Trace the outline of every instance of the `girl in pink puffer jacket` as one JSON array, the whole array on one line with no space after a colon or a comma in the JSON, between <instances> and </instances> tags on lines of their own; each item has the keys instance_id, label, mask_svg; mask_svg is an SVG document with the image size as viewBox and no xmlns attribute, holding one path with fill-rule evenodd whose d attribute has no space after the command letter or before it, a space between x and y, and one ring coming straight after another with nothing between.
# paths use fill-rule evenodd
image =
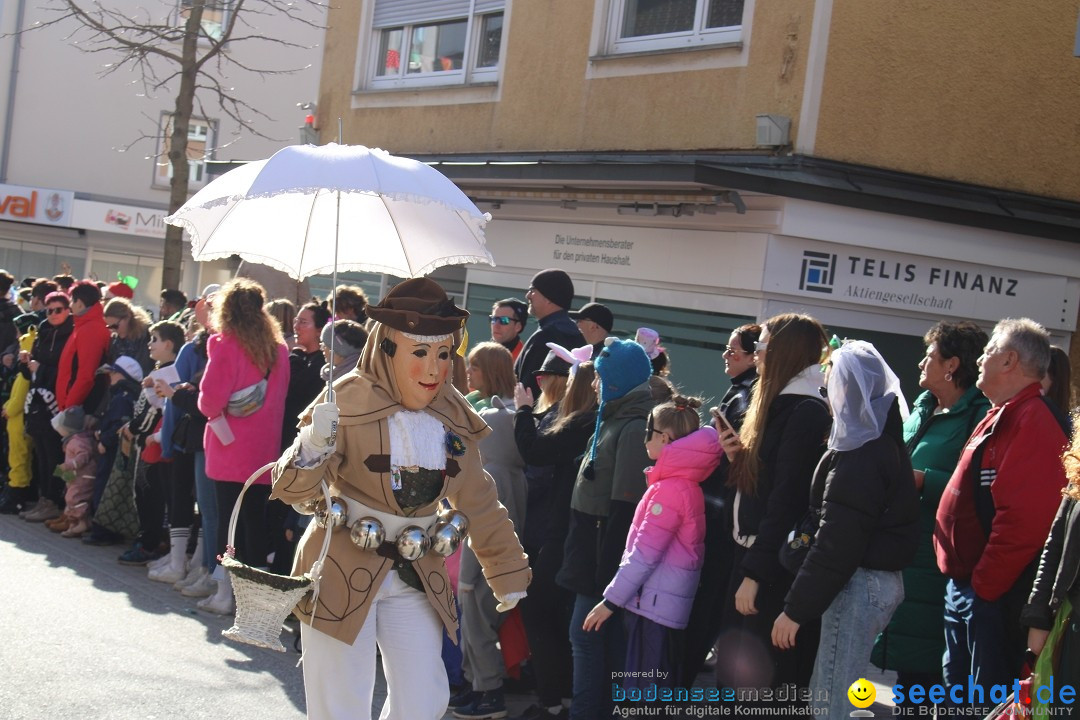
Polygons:
<instances>
[{"instance_id":1,"label":"girl in pink puffer jacket","mask_svg":"<svg viewBox=\"0 0 1080 720\"><path fill-rule=\"evenodd\" d=\"M673 687L679 676L678 660L681 656L682 630L686 627L695 595L703 558L705 529L704 500L700 485L720 463L722 450L714 427L700 427L698 412L702 400L676 395L672 400L653 409L647 421L645 440L647 453L657 464L645 470L648 488L638 504L618 572L604 592L604 600L591 610L584 623L584 630L598 630L618 606L626 609L627 655L623 687Z\"/></svg>"}]
</instances>

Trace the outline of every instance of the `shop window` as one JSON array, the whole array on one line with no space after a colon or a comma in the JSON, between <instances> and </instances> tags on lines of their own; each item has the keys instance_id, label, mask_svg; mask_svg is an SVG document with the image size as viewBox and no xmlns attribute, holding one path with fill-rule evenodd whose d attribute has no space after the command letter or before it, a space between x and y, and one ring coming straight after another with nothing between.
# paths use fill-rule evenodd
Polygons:
<instances>
[{"instance_id":1,"label":"shop window","mask_svg":"<svg viewBox=\"0 0 1080 720\"><path fill-rule=\"evenodd\" d=\"M607 51L611 54L672 50L736 43L742 40L742 20L745 0L600 0L608 3Z\"/></svg>"},{"instance_id":2,"label":"shop window","mask_svg":"<svg viewBox=\"0 0 1080 720\"><path fill-rule=\"evenodd\" d=\"M851 339L864 340L873 344L898 377L909 406L923 390L919 385L920 370L918 366L924 357L925 348L920 337L871 329L845 327L833 325L826 325L826 329L830 336L834 334L843 339ZM867 325L874 325L877 318L869 315ZM927 321L927 331L935 323Z\"/></svg>"},{"instance_id":3,"label":"shop window","mask_svg":"<svg viewBox=\"0 0 1080 720\"><path fill-rule=\"evenodd\" d=\"M224 28L228 20L229 8L231 3L227 0L205 0L200 26L204 36L203 40L219 41L223 35ZM179 0L179 11L181 23L186 22L193 4L193 0Z\"/></svg>"},{"instance_id":4,"label":"shop window","mask_svg":"<svg viewBox=\"0 0 1080 720\"><path fill-rule=\"evenodd\" d=\"M372 27L372 69L368 82L369 89L389 89L407 87L435 86L439 87L497 81L503 34L504 0L446 0L439 2L428 0L380 0L375 6Z\"/></svg>"},{"instance_id":5,"label":"shop window","mask_svg":"<svg viewBox=\"0 0 1080 720\"><path fill-rule=\"evenodd\" d=\"M14 240L0 240L0 267L9 272L19 281L26 277L52 277L63 272L68 272L76 277L82 277L85 271L85 251L46 244L39 241L25 242Z\"/></svg>"},{"instance_id":6,"label":"shop window","mask_svg":"<svg viewBox=\"0 0 1080 720\"><path fill-rule=\"evenodd\" d=\"M157 294L162 286L163 269L161 257L152 257L123 253L95 251L86 270L86 277L106 282L113 282L120 278L131 277L137 280L135 291L135 302L152 310L155 315L157 310Z\"/></svg>"},{"instance_id":7,"label":"shop window","mask_svg":"<svg viewBox=\"0 0 1080 720\"><path fill-rule=\"evenodd\" d=\"M491 330L489 318L495 301L510 298L515 298L524 301L528 283L527 277L523 287L513 287L495 286L469 283L466 309L471 313L466 325L471 347L478 343L491 340ZM529 320L521 334L521 340L526 340L538 327L536 320L530 316ZM588 296L574 296L571 308L578 308L591 300Z\"/></svg>"},{"instance_id":8,"label":"shop window","mask_svg":"<svg viewBox=\"0 0 1080 720\"><path fill-rule=\"evenodd\" d=\"M669 380L684 394L697 395L714 404L723 396L731 382L724 372L723 354L733 329L754 320L750 317L676 307L651 305L599 298L595 300L610 308L615 318L612 334L625 339L633 339L638 327L650 327L660 334L660 342L667 352L670 364Z\"/></svg>"},{"instance_id":9,"label":"shop window","mask_svg":"<svg viewBox=\"0 0 1080 720\"><path fill-rule=\"evenodd\" d=\"M377 304L384 293L383 275L376 273L350 272L339 272L337 276L337 284L358 286L363 290L371 304ZM321 301L329 297L334 287L333 275L316 275L308 278L308 283L311 294Z\"/></svg>"},{"instance_id":10,"label":"shop window","mask_svg":"<svg viewBox=\"0 0 1080 720\"><path fill-rule=\"evenodd\" d=\"M209 120L193 118L189 122L187 151L189 170L189 188L194 189L202 187L208 180L206 172L206 161L212 156L213 148L214 124ZM153 184L156 187L168 187L173 175L172 165L169 160L168 155L172 133L172 114L162 114L161 131L159 142L159 151L156 156Z\"/></svg>"}]
</instances>

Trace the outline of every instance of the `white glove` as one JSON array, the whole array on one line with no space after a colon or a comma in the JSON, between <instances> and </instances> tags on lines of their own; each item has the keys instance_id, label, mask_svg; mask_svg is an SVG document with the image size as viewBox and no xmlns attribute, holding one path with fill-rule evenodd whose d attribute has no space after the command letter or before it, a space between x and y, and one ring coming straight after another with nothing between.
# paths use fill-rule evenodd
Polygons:
<instances>
[{"instance_id":1,"label":"white glove","mask_svg":"<svg viewBox=\"0 0 1080 720\"><path fill-rule=\"evenodd\" d=\"M316 456L333 450L336 445L336 439L339 416L339 410L335 403L326 402L317 405L312 409L311 423L303 427L299 434L301 446Z\"/></svg>"},{"instance_id":2,"label":"white glove","mask_svg":"<svg viewBox=\"0 0 1080 720\"><path fill-rule=\"evenodd\" d=\"M527 593L523 591L521 592L512 592L504 597L495 596L499 602L496 608L497 612L508 612L517 606L518 602L526 597Z\"/></svg>"}]
</instances>

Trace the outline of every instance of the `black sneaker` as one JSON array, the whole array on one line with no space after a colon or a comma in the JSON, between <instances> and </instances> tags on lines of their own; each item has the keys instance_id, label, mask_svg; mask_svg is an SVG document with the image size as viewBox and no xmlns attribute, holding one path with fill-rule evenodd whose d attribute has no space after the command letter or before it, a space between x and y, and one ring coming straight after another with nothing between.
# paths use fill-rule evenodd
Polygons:
<instances>
[{"instance_id":1,"label":"black sneaker","mask_svg":"<svg viewBox=\"0 0 1080 720\"><path fill-rule=\"evenodd\" d=\"M0 514L15 514L26 507L32 499L30 488L15 488L8 486L0 497Z\"/></svg>"},{"instance_id":2,"label":"black sneaker","mask_svg":"<svg viewBox=\"0 0 1080 720\"><path fill-rule=\"evenodd\" d=\"M478 691L474 691L468 684L462 689L452 695L448 704L449 709L455 709L467 706L479 699L482 693Z\"/></svg>"},{"instance_id":3,"label":"black sneaker","mask_svg":"<svg viewBox=\"0 0 1080 720\"><path fill-rule=\"evenodd\" d=\"M131 566L143 566L155 559L154 555L145 549L140 542L136 541L133 546L118 557L118 563Z\"/></svg>"},{"instance_id":4,"label":"black sneaker","mask_svg":"<svg viewBox=\"0 0 1080 720\"><path fill-rule=\"evenodd\" d=\"M496 720L507 716L503 690L501 689L483 692L478 699L471 704L453 711L453 717L465 720Z\"/></svg>"}]
</instances>

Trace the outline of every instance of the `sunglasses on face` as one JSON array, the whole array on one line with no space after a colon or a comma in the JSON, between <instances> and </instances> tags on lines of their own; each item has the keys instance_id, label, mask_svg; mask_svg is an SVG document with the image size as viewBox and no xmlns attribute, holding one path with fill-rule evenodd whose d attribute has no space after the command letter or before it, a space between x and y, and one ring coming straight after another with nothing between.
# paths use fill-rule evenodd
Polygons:
<instances>
[{"instance_id":1,"label":"sunglasses on face","mask_svg":"<svg viewBox=\"0 0 1080 720\"><path fill-rule=\"evenodd\" d=\"M754 344L754 352L760 353L766 351L767 349L768 342L756 341Z\"/></svg>"},{"instance_id":2,"label":"sunglasses on face","mask_svg":"<svg viewBox=\"0 0 1080 720\"><path fill-rule=\"evenodd\" d=\"M49 308L45 311L48 315L59 314L68 310L70 308L64 307L52 307L54 308Z\"/></svg>"},{"instance_id":3,"label":"sunglasses on face","mask_svg":"<svg viewBox=\"0 0 1080 720\"><path fill-rule=\"evenodd\" d=\"M645 441L650 442L655 434L664 434L664 431L657 430L654 426L653 416L651 414L647 420Z\"/></svg>"},{"instance_id":4,"label":"sunglasses on face","mask_svg":"<svg viewBox=\"0 0 1080 720\"><path fill-rule=\"evenodd\" d=\"M507 316L489 316L489 320L491 324L494 324L506 326L510 324L515 321L513 317Z\"/></svg>"},{"instance_id":5,"label":"sunglasses on face","mask_svg":"<svg viewBox=\"0 0 1080 720\"><path fill-rule=\"evenodd\" d=\"M745 354L743 350L730 347L731 346L726 346L723 354L726 356L730 356L735 357L741 354Z\"/></svg>"}]
</instances>

